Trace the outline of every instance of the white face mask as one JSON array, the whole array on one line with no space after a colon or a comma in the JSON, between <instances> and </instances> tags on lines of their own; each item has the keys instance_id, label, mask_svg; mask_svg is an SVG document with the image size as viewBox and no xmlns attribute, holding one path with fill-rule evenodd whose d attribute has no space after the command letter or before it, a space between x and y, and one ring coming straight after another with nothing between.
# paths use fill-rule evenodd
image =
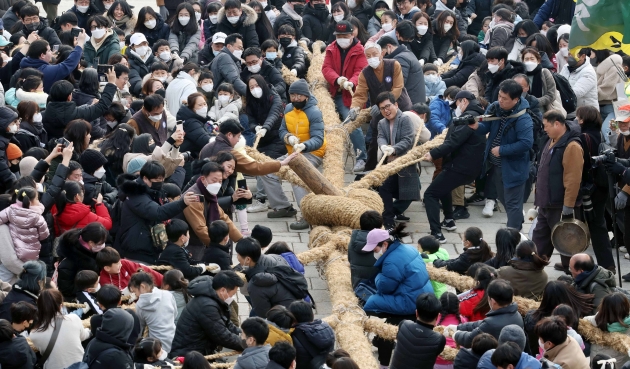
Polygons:
<instances>
[{"instance_id":1,"label":"white face mask","mask_svg":"<svg viewBox=\"0 0 630 369\"><path fill-rule=\"evenodd\" d=\"M225 303L229 305L234 301L235 296L231 296L229 297L225 300ZM243 270L246 270L244 267Z\"/></svg>"},{"instance_id":2,"label":"white face mask","mask_svg":"<svg viewBox=\"0 0 630 369\"><path fill-rule=\"evenodd\" d=\"M335 22L339 22L344 19L344 14L339 14L341 15L334 15L333 18Z\"/></svg>"},{"instance_id":3,"label":"white face mask","mask_svg":"<svg viewBox=\"0 0 630 369\"><path fill-rule=\"evenodd\" d=\"M524 64L526 68L527 71L530 72L534 70L538 65L538 63L529 61L528 62L524 62Z\"/></svg>"},{"instance_id":4,"label":"white face mask","mask_svg":"<svg viewBox=\"0 0 630 369\"><path fill-rule=\"evenodd\" d=\"M620 131L620 132L623 136L627 136L630 135L630 130L626 130L628 131Z\"/></svg>"},{"instance_id":5,"label":"white face mask","mask_svg":"<svg viewBox=\"0 0 630 369\"><path fill-rule=\"evenodd\" d=\"M384 32L389 32L393 29L393 25L390 23L383 23L382 26L381 26Z\"/></svg>"},{"instance_id":6,"label":"white face mask","mask_svg":"<svg viewBox=\"0 0 630 369\"><path fill-rule=\"evenodd\" d=\"M86 13L89 8L89 6L81 6L77 5L76 7L78 11L82 13Z\"/></svg>"},{"instance_id":7,"label":"white face mask","mask_svg":"<svg viewBox=\"0 0 630 369\"><path fill-rule=\"evenodd\" d=\"M568 57L569 52L568 51L568 47L563 47L559 49L561 55L565 57Z\"/></svg>"},{"instance_id":8,"label":"white face mask","mask_svg":"<svg viewBox=\"0 0 630 369\"><path fill-rule=\"evenodd\" d=\"M262 88L258 87L254 87L256 88L251 89L252 96L254 96L256 98L261 98L263 93ZM630 132L629 130L628 132Z\"/></svg>"},{"instance_id":9,"label":"white face mask","mask_svg":"<svg viewBox=\"0 0 630 369\"><path fill-rule=\"evenodd\" d=\"M157 79L163 83L167 80L167 77L155 77L153 78Z\"/></svg>"},{"instance_id":10,"label":"white face mask","mask_svg":"<svg viewBox=\"0 0 630 369\"><path fill-rule=\"evenodd\" d=\"M207 190L210 194L215 195L218 193L221 187L221 183L211 183L213 184L208 184L206 187Z\"/></svg>"},{"instance_id":11,"label":"white face mask","mask_svg":"<svg viewBox=\"0 0 630 369\"><path fill-rule=\"evenodd\" d=\"M443 29L444 27L444 32L448 32L452 27L452 25L450 24L444 24Z\"/></svg>"},{"instance_id":12,"label":"white face mask","mask_svg":"<svg viewBox=\"0 0 630 369\"><path fill-rule=\"evenodd\" d=\"M381 250L378 252L374 252L374 257L378 260L383 254L382 247Z\"/></svg>"},{"instance_id":13,"label":"white face mask","mask_svg":"<svg viewBox=\"0 0 630 369\"><path fill-rule=\"evenodd\" d=\"M117 124L119 122L115 121L110 121L106 120L106 124L111 128L113 129Z\"/></svg>"},{"instance_id":14,"label":"white face mask","mask_svg":"<svg viewBox=\"0 0 630 369\"><path fill-rule=\"evenodd\" d=\"M199 22L201 19L202 14L199 12L195 12L195 17L197 22Z\"/></svg>"},{"instance_id":15,"label":"white face mask","mask_svg":"<svg viewBox=\"0 0 630 369\"><path fill-rule=\"evenodd\" d=\"M149 47L147 46L137 46L135 49L135 51L139 56L144 57L149 51Z\"/></svg>"},{"instance_id":16,"label":"white face mask","mask_svg":"<svg viewBox=\"0 0 630 369\"><path fill-rule=\"evenodd\" d=\"M94 293L96 293L100 290L101 286L100 283L97 283L97 285L94 289Z\"/></svg>"},{"instance_id":17,"label":"white face mask","mask_svg":"<svg viewBox=\"0 0 630 369\"><path fill-rule=\"evenodd\" d=\"M153 20L149 20L145 22L144 23L145 27L147 27L149 29L154 29L156 27L156 23L157 23L155 19L151 19Z\"/></svg>"},{"instance_id":18,"label":"white face mask","mask_svg":"<svg viewBox=\"0 0 630 369\"><path fill-rule=\"evenodd\" d=\"M16 133L18 130L18 125L16 124L12 125L11 124L9 132L12 133Z\"/></svg>"},{"instance_id":19,"label":"white face mask","mask_svg":"<svg viewBox=\"0 0 630 369\"><path fill-rule=\"evenodd\" d=\"M380 58L378 57L373 57L368 59L368 64L373 68L377 68L381 63Z\"/></svg>"},{"instance_id":20,"label":"white face mask","mask_svg":"<svg viewBox=\"0 0 630 369\"><path fill-rule=\"evenodd\" d=\"M182 26L186 26L189 22L190 21L190 17L182 16L184 17L178 17L178 19L180 23Z\"/></svg>"},{"instance_id":21,"label":"white face mask","mask_svg":"<svg viewBox=\"0 0 630 369\"><path fill-rule=\"evenodd\" d=\"M439 82L439 78L441 78L437 75L432 74L428 75L425 75L424 80L425 78L425 81L431 84L435 84L435 83Z\"/></svg>"},{"instance_id":22,"label":"white face mask","mask_svg":"<svg viewBox=\"0 0 630 369\"><path fill-rule=\"evenodd\" d=\"M231 53L238 59L240 59L242 55L243 51L244 50L235 50Z\"/></svg>"},{"instance_id":23,"label":"white face mask","mask_svg":"<svg viewBox=\"0 0 630 369\"><path fill-rule=\"evenodd\" d=\"M544 36L546 36L547 32L548 31L542 30L539 32Z\"/></svg>"},{"instance_id":24,"label":"white face mask","mask_svg":"<svg viewBox=\"0 0 630 369\"><path fill-rule=\"evenodd\" d=\"M168 51L164 51L160 53L159 54L159 58L164 61L170 61L171 59L171 53Z\"/></svg>"},{"instance_id":25,"label":"white face mask","mask_svg":"<svg viewBox=\"0 0 630 369\"><path fill-rule=\"evenodd\" d=\"M82 185L84 185L84 184L83 180L79 180L78 182Z\"/></svg>"},{"instance_id":26,"label":"white face mask","mask_svg":"<svg viewBox=\"0 0 630 369\"><path fill-rule=\"evenodd\" d=\"M101 168L97 169L94 173L94 177L100 179L105 175L106 171L102 166Z\"/></svg>"},{"instance_id":27,"label":"white face mask","mask_svg":"<svg viewBox=\"0 0 630 369\"><path fill-rule=\"evenodd\" d=\"M152 121L157 122L161 120L162 119L162 115L161 114L159 115L152 115L148 117L152 120Z\"/></svg>"},{"instance_id":28,"label":"white face mask","mask_svg":"<svg viewBox=\"0 0 630 369\"><path fill-rule=\"evenodd\" d=\"M425 35L428 30L428 26L421 25L416 27L417 30L420 35Z\"/></svg>"},{"instance_id":29,"label":"white face mask","mask_svg":"<svg viewBox=\"0 0 630 369\"><path fill-rule=\"evenodd\" d=\"M255 64L257 65L249 66L247 67L250 72L252 73L256 73L260 72L261 68L261 65L259 64Z\"/></svg>"},{"instance_id":30,"label":"white face mask","mask_svg":"<svg viewBox=\"0 0 630 369\"><path fill-rule=\"evenodd\" d=\"M347 3L348 7L352 9L356 7L356 1L354 0L347 0Z\"/></svg>"},{"instance_id":31,"label":"white face mask","mask_svg":"<svg viewBox=\"0 0 630 369\"><path fill-rule=\"evenodd\" d=\"M165 360L166 358L167 360L167 352L163 350L161 350L159 357L158 355L158 360L161 361Z\"/></svg>"},{"instance_id":32,"label":"white face mask","mask_svg":"<svg viewBox=\"0 0 630 369\"><path fill-rule=\"evenodd\" d=\"M206 106L199 109L195 110L195 113L205 118L207 116L208 108L207 106Z\"/></svg>"},{"instance_id":33,"label":"white face mask","mask_svg":"<svg viewBox=\"0 0 630 369\"><path fill-rule=\"evenodd\" d=\"M216 24L218 21L218 15L211 15L210 14L209 19L212 24Z\"/></svg>"},{"instance_id":34,"label":"white face mask","mask_svg":"<svg viewBox=\"0 0 630 369\"><path fill-rule=\"evenodd\" d=\"M209 84L205 84L201 86L202 90L204 90L206 92L211 92L213 89L213 84L211 83L207 83Z\"/></svg>"},{"instance_id":35,"label":"white face mask","mask_svg":"<svg viewBox=\"0 0 630 369\"><path fill-rule=\"evenodd\" d=\"M239 21L240 17L241 16L235 16L231 17L227 17L228 21L232 24L236 24Z\"/></svg>"},{"instance_id":36,"label":"white face mask","mask_svg":"<svg viewBox=\"0 0 630 369\"><path fill-rule=\"evenodd\" d=\"M461 116L462 112L463 111L459 108L461 107L457 107L455 111L455 115L458 117Z\"/></svg>"},{"instance_id":37,"label":"white face mask","mask_svg":"<svg viewBox=\"0 0 630 369\"><path fill-rule=\"evenodd\" d=\"M225 95L221 95L217 97L219 98L218 99L222 105L224 105L228 103L230 99L230 97Z\"/></svg>"},{"instance_id":38,"label":"white face mask","mask_svg":"<svg viewBox=\"0 0 630 369\"><path fill-rule=\"evenodd\" d=\"M269 2L264 1L266 2L262 2L262 0L260 3L263 9L265 9L267 7L268 3Z\"/></svg>"},{"instance_id":39,"label":"white face mask","mask_svg":"<svg viewBox=\"0 0 630 369\"><path fill-rule=\"evenodd\" d=\"M42 115L41 113L38 113L34 114L32 119L34 123L35 122L42 122Z\"/></svg>"},{"instance_id":40,"label":"white face mask","mask_svg":"<svg viewBox=\"0 0 630 369\"><path fill-rule=\"evenodd\" d=\"M351 44L352 40L347 38L337 38L336 41L339 46L344 49L348 48Z\"/></svg>"},{"instance_id":41,"label":"white face mask","mask_svg":"<svg viewBox=\"0 0 630 369\"><path fill-rule=\"evenodd\" d=\"M106 29L104 28L96 28L96 29L91 31L92 35L95 39L99 39L102 38L105 34L106 33Z\"/></svg>"},{"instance_id":42,"label":"white face mask","mask_svg":"<svg viewBox=\"0 0 630 369\"><path fill-rule=\"evenodd\" d=\"M125 41L119 41L120 48L121 50L126 46Z\"/></svg>"},{"instance_id":43,"label":"white face mask","mask_svg":"<svg viewBox=\"0 0 630 369\"><path fill-rule=\"evenodd\" d=\"M544 352L547 351L544 348L544 342L539 339L538 341L540 349Z\"/></svg>"},{"instance_id":44,"label":"white face mask","mask_svg":"<svg viewBox=\"0 0 630 369\"><path fill-rule=\"evenodd\" d=\"M499 69L499 65L497 64L488 64L488 70L493 74L495 74Z\"/></svg>"},{"instance_id":45,"label":"white face mask","mask_svg":"<svg viewBox=\"0 0 630 369\"><path fill-rule=\"evenodd\" d=\"M109 10L113 4L114 3L106 4L104 2L104 6L106 10Z\"/></svg>"},{"instance_id":46,"label":"white face mask","mask_svg":"<svg viewBox=\"0 0 630 369\"><path fill-rule=\"evenodd\" d=\"M36 190L41 193L45 192L44 191L43 185L40 183L36 183Z\"/></svg>"}]
</instances>

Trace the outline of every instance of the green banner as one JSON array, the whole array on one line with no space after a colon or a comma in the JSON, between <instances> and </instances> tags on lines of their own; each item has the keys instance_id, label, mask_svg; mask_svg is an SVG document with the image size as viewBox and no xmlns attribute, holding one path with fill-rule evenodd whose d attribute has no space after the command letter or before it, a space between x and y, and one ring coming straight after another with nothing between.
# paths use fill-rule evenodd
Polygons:
<instances>
[{"instance_id":1,"label":"green banner","mask_svg":"<svg viewBox=\"0 0 630 369\"><path fill-rule=\"evenodd\" d=\"M570 50L575 54L580 48L589 47L595 49L609 49L615 52L622 50L627 54L630 54L630 0L577 0L570 35Z\"/></svg>"}]
</instances>

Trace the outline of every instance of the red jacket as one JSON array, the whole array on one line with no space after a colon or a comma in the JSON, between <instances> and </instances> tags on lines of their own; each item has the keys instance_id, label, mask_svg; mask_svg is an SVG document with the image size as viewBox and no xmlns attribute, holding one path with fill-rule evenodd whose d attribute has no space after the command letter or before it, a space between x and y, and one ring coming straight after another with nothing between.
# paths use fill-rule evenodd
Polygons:
<instances>
[{"instance_id":1,"label":"red jacket","mask_svg":"<svg viewBox=\"0 0 630 369\"><path fill-rule=\"evenodd\" d=\"M469 290L459 295L458 296L460 303L460 315L461 315L467 318L470 323L476 321L485 319L485 314L478 312L472 312L477 304L485 295L485 291L480 289L472 289L474 290Z\"/></svg>"},{"instance_id":2,"label":"red jacket","mask_svg":"<svg viewBox=\"0 0 630 369\"><path fill-rule=\"evenodd\" d=\"M82 203L68 203L65 207L61 215L57 216L57 209L54 205L51 210L55 220L55 230L56 236L60 236L64 232L70 229L77 228L83 228L88 224L94 222L100 222L107 230L111 230L112 226L112 221L106 206L102 204L95 204L95 213L92 212L90 207Z\"/></svg>"},{"instance_id":3,"label":"red jacket","mask_svg":"<svg viewBox=\"0 0 630 369\"><path fill-rule=\"evenodd\" d=\"M162 274L140 264L126 259L121 259L122 266L119 274L108 274L105 270L101 270L99 284L104 285L111 284L115 286L120 290L122 290L127 287L130 279L132 275L141 269L152 276L156 287L161 288L163 278Z\"/></svg>"},{"instance_id":4,"label":"red jacket","mask_svg":"<svg viewBox=\"0 0 630 369\"><path fill-rule=\"evenodd\" d=\"M355 89L358 82L358 78L361 71L368 65L366 57L364 53L364 49L360 41L350 47L344 60L343 71L341 71L341 57L339 48L334 40L326 49L325 56L322 68L322 72L329 85L329 91L332 97L335 97L340 87L337 83L337 79L341 76L348 78L348 81L354 83ZM344 106L350 107L352 101L352 97L349 91L343 89L342 94Z\"/></svg>"}]
</instances>

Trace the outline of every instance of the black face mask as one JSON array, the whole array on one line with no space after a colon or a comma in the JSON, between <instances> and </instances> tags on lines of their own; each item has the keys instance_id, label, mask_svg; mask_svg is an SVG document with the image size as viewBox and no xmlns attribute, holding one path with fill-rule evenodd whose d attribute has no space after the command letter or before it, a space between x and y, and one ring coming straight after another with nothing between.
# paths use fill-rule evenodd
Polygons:
<instances>
[{"instance_id":1,"label":"black face mask","mask_svg":"<svg viewBox=\"0 0 630 369\"><path fill-rule=\"evenodd\" d=\"M315 4L314 3L313 8L316 10L320 11L327 10L327 8L325 4Z\"/></svg>"},{"instance_id":2,"label":"black face mask","mask_svg":"<svg viewBox=\"0 0 630 369\"><path fill-rule=\"evenodd\" d=\"M567 62L568 66L572 68L578 67L577 66L579 61L574 58L573 56L569 56Z\"/></svg>"},{"instance_id":3,"label":"black face mask","mask_svg":"<svg viewBox=\"0 0 630 369\"><path fill-rule=\"evenodd\" d=\"M592 66L595 67L597 66L597 58L595 57L591 57L589 61Z\"/></svg>"},{"instance_id":4,"label":"black face mask","mask_svg":"<svg viewBox=\"0 0 630 369\"><path fill-rule=\"evenodd\" d=\"M39 22L33 22L30 24L25 25L25 26L29 31L33 31L37 30L40 24Z\"/></svg>"},{"instance_id":5,"label":"black face mask","mask_svg":"<svg viewBox=\"0 0 630 369\"><path fill-rule=\"evenodd\" d=\"M151 187L152 190L159 191L162 189L163 183L164 182L152 182Z\"/></svg>"},{"instance_id":6,"label":"black face mask","mask_svg":"<svg viewBox=\"0 0 630 369\"><path fill-rule=\"evenodd\" d=\"M19 172L20 168L19 169L19 164L11 164L10 166L10 170L12 173L16 173Z\"/></svg>"},{"instance_id":7,"label":"black face mask","mask_svg":"<svg viewBox=\"0 0 630 369\"><path fill-rule=\"evenodd\" d=\"M526 41L528 37L519 37L519 39L524 46L526 43Z\"/></svg>"},{"instance_id":8,"label":"black face mask","mask_svg":"<svg viewBox=\"0 0 630 369\"><path fill-rule=\"evenodd\" d=\"M303 13L304 9L304 4L294 4L293 7L294 7L294 11L299 15L301 15Z\"/></svg>"},{"instance_id":9,"label":"black face mask","mask_svg":"<svg viewBox=\"0 0 630 369\"><path fill-rule=\"evenodd\" d=\"M307 101L305 99L304 101L296 102L292 102L294 108L301 110L305 107Z\"/></svg>"},{"instance_id":10,"label":"black face mask","mask_svg":"<svg viewBox=\"0 0 630 369\"><path fill-rule=\"evenodd\" d=\"M292 38L288 37L281 37L279 40L280 45L284 48L286 48L291 44L292 40Z\"/></svg>"}]
</instances>

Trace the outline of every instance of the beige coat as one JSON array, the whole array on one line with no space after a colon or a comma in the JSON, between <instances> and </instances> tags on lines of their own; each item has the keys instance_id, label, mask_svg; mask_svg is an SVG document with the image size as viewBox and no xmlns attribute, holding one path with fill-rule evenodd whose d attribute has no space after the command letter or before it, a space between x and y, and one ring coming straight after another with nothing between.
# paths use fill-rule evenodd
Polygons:
<instances>
[{"instance_id":1,"label":"beige coat","mask_svg":"<svg viewBox=\"0 0 630 369\"><path fill-rule=\"evenodd\" d=\"M543 92L543 96L537 99L544 113L550 110L557 110L561 112L566 117L567 112L562 106L560 94L556 87L556 84L552 74L548 69L542 67L541 74L542 72Z\"/></svg>"},{"instance_id":2,"label":"beige coat","mask_svg":"<svg viewBox=\"0 0 630 369\"><path fill-rule=\"evenodd\" d=\"M583 353L578 343L571 337L567 335L567 339L564 343L560 344L545 352L544 357L549 360L559 365L564 369L590 369L590 363Z\"/></svg>"},{"instance_id":3,"label":"beige coat","mask_svg":"<svg viewBox=\"0 0 630 369\"><path fill-rule=\"evenodd\" d=\"M468 80L461 89L470 92L478 99L484 97L485 93L485 86L482 82L480 77L478 75L476 70L469 76Z\"/></svg>"},{"instance_id":4,"label":"beige coat","mask_svg":"<svg viewBox=\"0 0 630 369\"><path fill-rule=\"evenodd\" d=\"M619 83L624 82L621 77L619 70L623 71L622 60L621 56L612 53L608 58L604 59L598 66L596 70L597 77L598 99L600 105L610 104L617 99L616 85Z\"/></svg>"}]
</instances>

